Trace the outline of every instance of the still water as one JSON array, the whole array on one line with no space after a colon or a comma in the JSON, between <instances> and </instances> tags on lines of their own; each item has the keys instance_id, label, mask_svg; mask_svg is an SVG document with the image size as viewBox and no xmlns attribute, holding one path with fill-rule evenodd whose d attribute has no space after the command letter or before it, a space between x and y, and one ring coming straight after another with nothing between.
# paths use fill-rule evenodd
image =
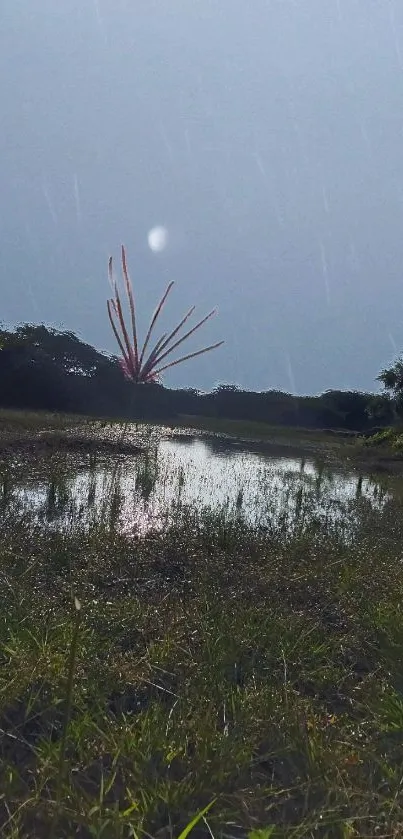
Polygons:
<instances>
[{"instance_id":1,"label":"still water","mask_svg":"<svg viewBox=\"0 0 403 839\"><path fill-rule=\"evenodd\" d=\"M388 498L388 493L375 481L356 472L320 462L313 455L305 456L266 450L218 438L167 435L161 431L149 437L143 452L137 456L87 457L79 462L72 458L46 465L37 463L15 471L20 474L3 488L3 505L12 504L45 526L70 527L78 524L87 526L100 520L111 523L126 534L141 535L153 530L161 530L177 515L218 511L226 519L241 518L258 527L273 528L281 522L287 526L302 518L320 521L339 522L359 504L379 510Z\"/></svg>"}]
</instances>

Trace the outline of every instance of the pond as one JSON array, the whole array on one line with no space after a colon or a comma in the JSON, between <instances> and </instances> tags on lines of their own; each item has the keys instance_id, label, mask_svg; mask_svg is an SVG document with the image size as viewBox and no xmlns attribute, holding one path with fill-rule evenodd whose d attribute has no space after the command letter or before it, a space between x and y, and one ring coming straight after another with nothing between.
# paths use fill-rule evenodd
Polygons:
<instances>
[{"instance_id":1,"label":"pond","mask_svg":"<svg viewBox=\"0 0 403 839\"><path fill-rule=\"evenodd\" d=\"M341 526L348 512L351 525L351 515L358 506L379 510L390 496L384 486L368 476L361 476L351 468L342 468L322 461L313 454L298 454L284 446L267 448L220 437L170 433L166 429L148 428L143 453L133 456L127 455L44 458L23 463L17 459L3 473L2 500L3 512L13 507L47 527L67 528L106 522L129 535L140 535L165 528L178 515L199 515L218 511L225 521L243 520L251 525L272 530L280 526L289 530L313 521Z\"/></svg>"}]
</instances>

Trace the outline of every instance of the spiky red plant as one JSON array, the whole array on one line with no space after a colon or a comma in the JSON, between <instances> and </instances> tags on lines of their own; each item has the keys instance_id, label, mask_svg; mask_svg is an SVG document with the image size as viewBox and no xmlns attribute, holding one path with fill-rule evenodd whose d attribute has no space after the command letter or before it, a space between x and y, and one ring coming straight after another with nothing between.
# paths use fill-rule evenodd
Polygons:
<instances>
[{"instance_id":1,"label":"spiky red plant","mask_svg":"<svg viewBox=\"0 0 403 839\"><path fill-rule=\"evenodd\" d=\"M128 273L125 249L123 244L121 250L122 270L129 307L131 326L127 327L120 297L117 281L114 275L112 256L109 260L109 277L114 295L107 303L108 313L111 325L122 355L120 363L125 376L136 383L142 383L158 381L160 374L169 368L223 345L224 340L176 359L160 366L165 359L207 321L214 315L216 310L213 310L183 335L174 342L174 339L195 310L195 305L186 313L179 323L169 334L164 333L146 355L150 340L156 323L174 283L169 283L152 317L143 345L139 348L134 297L132 285Z\"/></svg>"}]
</instances>

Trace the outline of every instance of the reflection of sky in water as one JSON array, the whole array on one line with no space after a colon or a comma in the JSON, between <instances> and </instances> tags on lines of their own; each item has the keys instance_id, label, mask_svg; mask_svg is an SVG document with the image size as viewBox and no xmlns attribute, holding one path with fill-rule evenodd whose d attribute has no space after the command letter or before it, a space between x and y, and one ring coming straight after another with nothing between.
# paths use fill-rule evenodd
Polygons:
<instances>
[{"instance_id":1,"label":"reflection of sky in water","mask_svg":"<svg viewBox=\"0 0 403 839\"><path fill-rule=\"evenodd\" d=\"M317 465L311 460L270 456L233 446L224 449L222 441L216 449L213 442L187 438L180 441L162 440L146 454L111 461L107 466L96 465L91 469L83 468L59 484L52 485L43 481L33 481L17 491L16 495L20 502L40 518L59 526L72 524L78 519L84 524L104 518L107 522L113 515L123 532L142 533L154 528L161 529L177 508L189 505L199 511L203 509L219 509L229 516L240 513L253 524L272 525L286 514L291 520L304 511L305 516L340 519L350 503L359 495L375 506L381 505L385 496L381 496L377 485L366 478L359 479L357 475Z\"/></svg>"}]
</instances>

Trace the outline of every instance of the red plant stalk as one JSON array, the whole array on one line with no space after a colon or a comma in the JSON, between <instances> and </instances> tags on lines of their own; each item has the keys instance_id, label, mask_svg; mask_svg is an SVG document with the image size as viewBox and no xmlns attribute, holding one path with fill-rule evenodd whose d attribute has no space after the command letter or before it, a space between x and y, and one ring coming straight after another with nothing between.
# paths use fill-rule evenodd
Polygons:
<instances>
[{"instance_id":1,"label":"red plant stalk","mask_svg":"<svg viewBox=\"0 0 403 839\"><path fill-rule=\"evenodd\" d=\"M217 348L225 342L221 341L185 355L160 367L161 362L169 357L171 353L192 335L208 320L215 314L216 310L213 310L177 340L172 342L194 311L194 306L183 316L179 323L168 335L164 333L156 343L145 360L145 354L153 332L174 283L170 282L155 310L150 322L142 348L139 350L135 303L133 290L127 267L125 247L122 244L121 255L123 276L130 315L130 328L127 326L119 293L118 284L113 272L113 262L111 257L108 264L109 278L114 296L107 301L108 314L112 329L121 353L120 364L125 377L136 383L146 383L158 381L161 373L172 367Z\"/></svg>"}]
</instances>

